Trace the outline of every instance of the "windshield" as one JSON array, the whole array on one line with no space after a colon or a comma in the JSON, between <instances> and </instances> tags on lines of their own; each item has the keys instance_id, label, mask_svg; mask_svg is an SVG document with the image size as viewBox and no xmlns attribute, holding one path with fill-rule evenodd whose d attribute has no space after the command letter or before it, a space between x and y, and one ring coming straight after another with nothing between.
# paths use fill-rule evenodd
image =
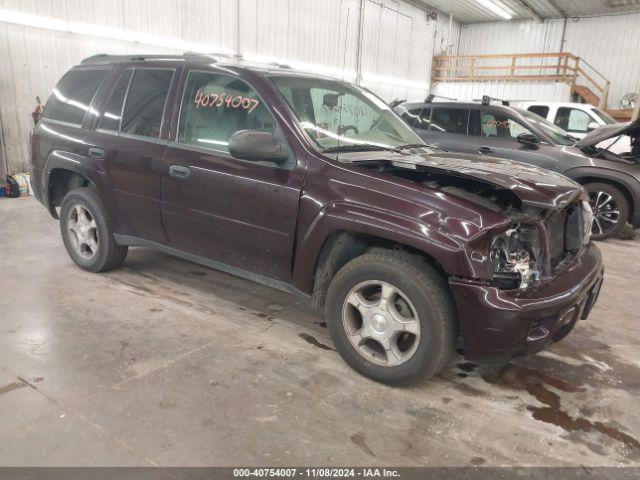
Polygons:
<instances>
[{"instance_id":1,"label":"windshield","mask_svg":"<svg viewBox=\"0 0 640 480\"><path fill-rule=\"evenodd\" d=\"M520 111L521 114L531 123L535 124L538 128L542 129L547 136L551 138L554 143L561 145L573 145L577 139L569 134L569 133L553 123L534 113L527 111Z\"/></svg>"},{"instance_id":2,"label":"windshield","mask_svg":"<svg viewBox=\"0 0 640 480\"><path fill-rule=\"evenodd\" d=\"M278 76L272 76L271 81L286 100L303 128L321 151L396 149L407 146L426 146L423 140L380 99L370 92L358 86L336 80Z\"/></svg>"},{"instance_id":3,"label":"windshield","mask_svg":"<svg viewBox=\"0 0 640 480\"><path fill-rule=\"evenodd\" d=\"M593 113L600 117L605 124L613 124L618 123L618 122L605 112L597 108L593 108L591 109Z\"/></svg>"}]
</instances>

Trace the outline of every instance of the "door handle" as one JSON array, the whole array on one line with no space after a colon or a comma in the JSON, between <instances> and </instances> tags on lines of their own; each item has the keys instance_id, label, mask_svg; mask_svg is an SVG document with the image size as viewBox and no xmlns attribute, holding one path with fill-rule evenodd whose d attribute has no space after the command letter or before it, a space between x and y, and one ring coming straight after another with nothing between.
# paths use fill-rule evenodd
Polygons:
<instances>
[{"instance_id":1,"label":"door handle","mask_svg":"<svg viewBox=\"0 0 640 480\"><path fill-rule=\"evenodd\" d=\"M489 147L485 146L482 146L478 148L478 153L483 154L488 154L493 152L493 149Z\"/></svg>"},{"instance_id":2,"label":"door handle","mask_svg":"<svg viewBox=\"0 0 640 480\"><path fill-rule=\"evenodd\" d=\"M90 147L88 150L88 156L92 158L100 159L104 159L105 152L103 149L95 147Z\"/></svg>"},{"instance_id":3,"label":"door handle","mask_svg":"<svg viewBox=\"0 0 640 480\"><path fill-rule=\"evenodd\" d=\"M179 165L171 165L169 168L169 172L170 176L171 176L178 179L187 179L190 175L191 170L189 168Z\"/></svg>"}]
</instances>

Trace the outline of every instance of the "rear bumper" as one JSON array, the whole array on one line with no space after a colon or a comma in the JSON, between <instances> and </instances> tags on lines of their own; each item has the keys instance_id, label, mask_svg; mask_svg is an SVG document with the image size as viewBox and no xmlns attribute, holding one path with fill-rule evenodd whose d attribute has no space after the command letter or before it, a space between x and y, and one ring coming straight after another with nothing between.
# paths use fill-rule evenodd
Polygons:
<instances>
[{"instance_id":1,"label":"rear bumper","mask_svg":"<svg viewBox=\"0 0 640 480\"><path fill-rule=\"evenodd\" d=\"M450 284L456 301L464 356L470 360L506 360L517 355L532 354L561 339L568 334L579 319L586 317L597 298L603 278L603 268L601 255L597 247L591 241L559 275L539 286L528 290L504 290L464 280L451 280Z\"/></svg>"},{"instance_id":2,"label":"rear bumper","mask_svg":"<svg viewBox=\"0 0 640 480\"><path fill-rule=\"evenodd\" d=\"M36 199L42 204L46 206L46 203L44 197L43 184L43 170L36 167L32 164L30 167L31 183L33 193Z\"/></svg>"}]
</instances>

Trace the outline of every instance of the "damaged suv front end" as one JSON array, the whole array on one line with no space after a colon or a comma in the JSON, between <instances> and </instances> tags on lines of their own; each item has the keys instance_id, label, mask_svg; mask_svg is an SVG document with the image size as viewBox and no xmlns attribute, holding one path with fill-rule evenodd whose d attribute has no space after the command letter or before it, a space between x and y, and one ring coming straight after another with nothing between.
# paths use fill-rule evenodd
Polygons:
<instances>
[{"instance_id":1,"label":"damaged suv front end","mask_svg":"<svg viewBox=\"0 0 640 480\"><path fill-rule=\"evenodd\" d=\"M443 211L439 225L449 237L456 237L459 241L465 266L456 272L449 268L448 283L455 299L463 354L471 361L504 361L516 356L534 353L565 337L580 319L586 319L599 293L603 276L603 267L600 252L590 238L592 214L587 195L579 185L566 177L531 166L512 161L435 151L425 148L406 155L379 154L377 162L353 158L352 163L374 168L379 172L415 182L440 200L474 209L480 219L475 228L470 228L474 221L454 219L447 206L438 207Z\"/></svg>"},{"instance_id":2,"label":"damaged suv front end","mask_svg":"<svg viewBox=\"0 0 640 480\"><path fill-rule=\"evenodd\" d=\"M486 360L503 361L515 356L534 353L565 337L580 319L586 319L598 296L603 278L603 268L600 252L590 239L593 214L586 195L580 186L565 177L525 165L501 160L483 159L485 173L473 171L474 158L470 156L441 154L439 159L425 162L433 168L435 164L461 180L467 178L466 188L430 184L450 194L461 196L504 216L506 222L469 243L467 254L477 273L475 277L450 276L449 283L456 301L463 352L467 359L478 361ZM472 175L474 184L482 177L480 190L473 192L467 184Z\"/></svg>"},{"instance_id":3,"label":"damaged suv front end","mask_svg":"<svg viewBox=\"0 0 640 480\"><path fill-rule=\"evenodd\" d=\"M443 301L455 305L451 311L464 356L470 360L506 360L516 355L534 353L567 335L580 318L586 318L598 295L604 273L599 249L590 241L592 214L587 195L579 184L562 175L530 165L491 157L445 152L424 143L385 103L363 88L337 81L281 76L271 78L293 114L301 136L308 145L307 181L301 205L302 239L300 250L320 251L339 232L349 232L348 239L329 258L329 266L315 271L312 305L322 309L327 281L353 256L381 247L411 254L416 262L427 261L449 284ZM368 304L366 300L353 301L358 305Z\"/></svg>"}]
</instances>

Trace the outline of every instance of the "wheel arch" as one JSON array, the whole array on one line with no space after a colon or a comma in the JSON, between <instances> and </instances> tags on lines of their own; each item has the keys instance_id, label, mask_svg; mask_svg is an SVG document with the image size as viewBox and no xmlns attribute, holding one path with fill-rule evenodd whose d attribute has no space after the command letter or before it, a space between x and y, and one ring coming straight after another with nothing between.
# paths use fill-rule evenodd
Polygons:
<instances>
[{"instance_id":1,"label":"wheel arch","mask_svg":"<svg viewBox=\"0 0 640 480\"><path fill-rule=\"evenodd\" d=\"M628 203L629 209L629 218L626 220L633 224L633 219L640 210L640 192L633 189L632 178L624 174L614 175L601 174L600 172L595 172L586 171L582 172L576 172L572 175L570 175L571 172L564 173L582 186L591 183L605 183L621 191ZM637 187L640 188L640 183Z\"/></svg>"},{"instance_id":2,"label":"wheel arch","mask_svg":"<svg viewBox=\"0 0 640 480\"><path fill-rule=\"evenodd\" d=\"M89 160L82 156L66 152L54 151L48 156L45 169L46 178L44 183L46 188L45 195L45 202L50 213L54 218L58 219L58 215L56 209L61 204L62 200L67 193L74 189L89 186L97 187L92 170L88 164Z\"/></svg>"},{"instance_id":3,"label":"wheel arch","mask_svg":"<svg viewBox=\"0 0 640 480\"><path fill-rule=\"evenodd\" d=\"M340 269L350 261L366 253L376 250L399 250L404 251L421 259L431 266L446 279L448 276L440 263L431 255L410 245L404 244L382 236L374 235L351 230L334 230L327 236L316 259L313 278L312 292L310 297L312 309L316 312L323 312L325 301L330 283Z\"/></svg>"}]
</instances>

